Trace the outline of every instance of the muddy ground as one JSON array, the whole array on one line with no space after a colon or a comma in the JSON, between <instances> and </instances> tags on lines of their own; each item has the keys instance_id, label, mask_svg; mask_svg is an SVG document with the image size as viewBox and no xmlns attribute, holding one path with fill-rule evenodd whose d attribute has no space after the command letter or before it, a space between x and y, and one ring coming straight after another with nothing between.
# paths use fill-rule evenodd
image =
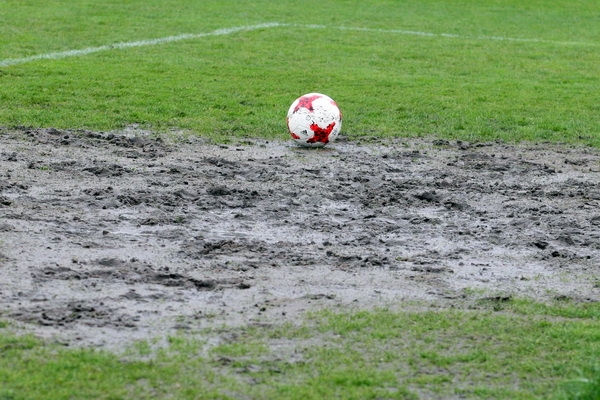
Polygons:
<instances>
[{"instance_id":1,"label":"muddy ground","mask_svg":"<svg viewBox=\"0 0 600 400\"><path fill-rule=\"evenodd\" d=\"M0 319L11 321L15 328L70 344L117 348L138 339L149 339L213 326L296 321L304 312L322 307L369 307L399 304L406 300L419 300L445 306L480 298L530 297L543 301L559 298L585 302L600 300L600 153L593 149L544 144L537 145L477 144L429 139L372 140L365 144L341 140L322 150L301 149L286 141L252 140L217 146L200 139L162 139L134 129L116 133L0 128Z\"/></svg>"}]
</instances>

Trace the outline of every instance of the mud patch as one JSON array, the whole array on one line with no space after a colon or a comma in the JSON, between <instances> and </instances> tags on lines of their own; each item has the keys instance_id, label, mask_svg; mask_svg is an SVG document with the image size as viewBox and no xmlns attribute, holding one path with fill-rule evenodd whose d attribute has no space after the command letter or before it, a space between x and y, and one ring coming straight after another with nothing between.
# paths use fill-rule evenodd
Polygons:
<instances>
[{"instance_id":1,"label":"mud patch","mask_svg":"<svg viewBox=\"0 0 600 400\"><path fill-rule=\"evenodd\" d=\"M293 321L305 311L321 307L374 307L413 299L451 304L474 297L530 296L537 299L570 298L579 301L600 300L600 156L597 150L556 145L473 144L436 140L404 140L376 141L363 145L340 141L324 149L302 149L285 142L248 141L237 145L211 145L199 139L166 140L149 135L50 130L0 131L0 307L2 318L16 321L40 335L58 337L69 343L115 347L134 340L225 323L233 325L274 321Z\"/></svg>"}]
</instances>

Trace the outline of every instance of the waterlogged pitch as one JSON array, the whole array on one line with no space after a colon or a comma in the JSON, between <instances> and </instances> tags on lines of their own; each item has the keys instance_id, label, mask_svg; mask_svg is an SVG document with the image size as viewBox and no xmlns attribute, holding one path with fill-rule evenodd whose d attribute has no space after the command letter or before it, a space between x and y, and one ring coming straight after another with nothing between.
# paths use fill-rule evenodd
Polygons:
<instances>
[{"instance_id":1,"label":"waterlogged pitch","mask_svg":"<svg viewBox=\"0 0 600 400\"><path fill-rule=\"evenodd\" d=\"M329 1L171 1L0 1L0 399L41 398L471 398L501 399L552 398L565 382L586 385L599 355L600 175L600 50L597 1L585 0ZM26 332L70 347L60 350L20 335Z\"/></svg>"}]
</instances>

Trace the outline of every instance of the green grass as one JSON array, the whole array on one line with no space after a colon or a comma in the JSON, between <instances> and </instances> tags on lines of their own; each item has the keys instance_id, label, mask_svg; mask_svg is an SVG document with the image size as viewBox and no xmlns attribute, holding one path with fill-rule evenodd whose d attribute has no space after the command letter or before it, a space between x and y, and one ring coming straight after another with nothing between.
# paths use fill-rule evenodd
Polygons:
<instances>
[{"instance_id":1,"label":"green grass","mask_svg":"<svg viewBox=\"0 0 600 400\"><path fill-rule=\"evenodd\" d=\"M600 386L599 362L600 346L600 305L567 301L543 304L521 299L503 301L502 311L461 309L429 309L423 304L406 305L406 309L379 309L368 311L324 311L309 315L303 323L239 328L216 328L186 336L170 338L167 346L159 348L145 341L121 355L87 349L68 349L46 344L29 336L19 337L0 333L0 399L51 398L55 399L185 398L344 399L413 399L422 397L508 399L596 399ZM207 346L207 337L229 338L216 346Z\"/></svg>"},{"instance_id":2,"label":"green grass","mask_svg":"<svg viewBox=\"0 0 600 400\"><path fill-rule=\"evenodd\" d=\"M42 60L0 68L0 126L75 128L110 130L135 125L158 131L181 130L223 141L241 137L287 138L285 116L289 104L301 94L317 90L335 98L345 114L343 134L350 138L430 135L471 140L554 141L600 145L600 80L600 32L595 1L540 0L536 1L330 1L281 2L185 1L53 1L43 2L11 0L0 3L0 60L190 33L207 33L217 29L271 22L425 32L439 36L286 26L193 39L145 47L113 50L57 60ZM497 37L523 39L527 41L501 40Z\"/></svg>"},{"instance_id":3,"label":"green grass","mask_svg":"<svg viewBox=\"0 0 600 400\"><path fill-rule=\"evenodd\" d=\"M587 368L583 371L580 372L580 376L577 378L566 382L561 392L561 397L564 399L581 400L596 400L600 398L600 364L595 364L594 366Z\"/></svg>"}]
</instances>

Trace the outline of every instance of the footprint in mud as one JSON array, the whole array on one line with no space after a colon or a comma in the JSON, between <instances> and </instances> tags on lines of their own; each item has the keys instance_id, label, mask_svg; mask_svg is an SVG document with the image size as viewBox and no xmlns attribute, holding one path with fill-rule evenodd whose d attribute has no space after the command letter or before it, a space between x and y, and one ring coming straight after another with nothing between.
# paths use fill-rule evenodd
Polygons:
<instances>
[{"instance_id":1,"label":"footprint in mud","mask_svg":"<svg viewBox=\"0 0 600 400\"><path fill-rule=\"evenodd\" d=\"M138 284L157 285L168 287L194 288L200 290L214 290L225 287L232 287L247 288L248 286L241 278L223 279L198 279L178 273L171 272L167 266L156 270L150 265L133 261L126 261L115 258L102 258L83 264L83 268L77 270L66 267L45 267L33 273L33 277L40 283L53 280L62 280L67 281L71 280L80 281L99 279L103 281L122 281L130 285ZM93 268L98 266L102 268Z\"/></svg>"},{"instance_id":2,"label":"footprint in mud","mask_svg":"<svg viewBox=\"0 0 600 400\"><path fill-rule=\"evenodd\" d=\"M28 308L22 308L12 313L11 317L19 321L38 324L44 326L67 326L77 324L94 327L135 328L139 317L130 315L126 313L121 313L117 310L106 306L102 303L93 303L82 301L76 301L63 304L56 304L52 303L43 305L38 305Z\"/></svg>"}]
</instances>

